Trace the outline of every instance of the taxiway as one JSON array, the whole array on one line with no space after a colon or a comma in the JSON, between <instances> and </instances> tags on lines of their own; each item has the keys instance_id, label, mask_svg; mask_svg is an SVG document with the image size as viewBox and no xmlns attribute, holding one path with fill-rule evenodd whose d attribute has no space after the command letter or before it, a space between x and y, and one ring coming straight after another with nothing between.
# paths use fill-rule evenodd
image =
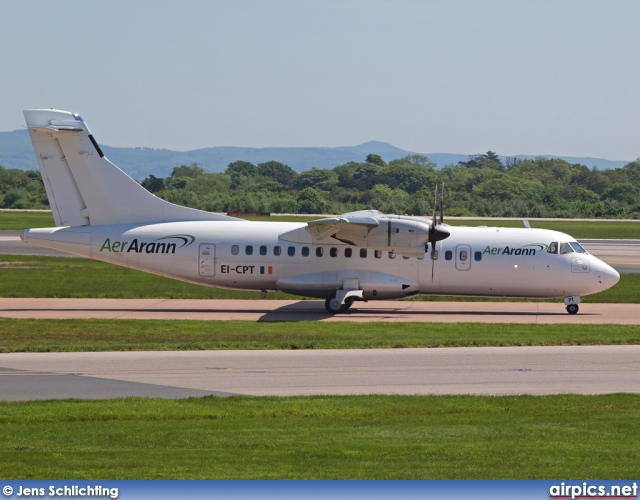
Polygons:
<instances>
[{"instance_id":1,"label":"taxiway","mask_svg":"<svg viewBox=\"0 0 640 500\"><path fill-rule=\"evenodd\" d=\"M71 299L41 298L0 298L0 317L14 318L69 319L78 318L196 320L214 321L225 320L274 321L419 322L463 323L467 322L541 324L629 324L640 325L640 304L609 304L585 303L580 305L580 312L576 315L567 314L562 301L552 302L456 302L434 301L384 301L358 302L346 313L332 316L326 312L323 301L267 300L207 300L185 299Z\"/></svg>"},{"instance_id":2,"label":"taxiway","mask_svg":"<svg viewBox=\"0 0 640 500\"><path fill-rule=\"evenodd\" d=\"M169 398L211 395L293 396L298 395L396 394L419 395L442 394L498 395L515 394L599 394L621 392L640 393L640 345L615 346L507 347L333 350L128 352L75 353L24 353L0 354L0 400L8 401L69 398L100 399L128 396L151 396Z\"/></svg>"}]
</instances>

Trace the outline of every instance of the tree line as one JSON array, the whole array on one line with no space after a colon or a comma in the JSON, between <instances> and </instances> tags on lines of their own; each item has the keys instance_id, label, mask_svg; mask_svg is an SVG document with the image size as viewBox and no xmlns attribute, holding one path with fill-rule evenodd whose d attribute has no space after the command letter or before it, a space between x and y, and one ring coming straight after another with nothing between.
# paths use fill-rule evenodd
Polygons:
<instances>
[{"instance_id":1,"label":"tree line","mask_svg":"<svg viewBox=\"0 0 640 500\"><path fill-rule=\"evenodd\" d=\"M150 175L142 181L141 185L158 196L171 202L208 211L223 212L233 211L312 214L319 213L342 213L363 209L376 209L386 213L430 215L433 208L435 184L445 183L445 206L447 215L460 216L640 218L640 158L618 169L602 170L560 160L541 157L530 160L511 158L502 161L495 152L489 151L483 154L470 156L468 161L448 165L440 169L426 156L416 154L388 162L378 155L369 154L363 162L351 162L328 169L314 169L298 173L287 165L276 161L254 164L244 161L231 162L223 173L211 173L196 164L175 167L170 176L162 178ZM47 208L48 202L39 172L7 169L0 166L0 208Z\"/></svg>"}]
</instances>

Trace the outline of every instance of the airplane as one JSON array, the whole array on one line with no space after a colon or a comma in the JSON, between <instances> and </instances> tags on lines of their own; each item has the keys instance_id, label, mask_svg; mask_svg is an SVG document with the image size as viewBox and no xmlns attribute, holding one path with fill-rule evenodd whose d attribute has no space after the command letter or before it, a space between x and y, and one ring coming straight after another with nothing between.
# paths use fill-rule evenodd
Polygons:
<instances>
[{"instance_id":1,"label":"airplane","mask_svg":"<svg viewBox=\"0 0 640 500\"><path fill-rule=\"evenodd\" d=\"M371 209L301 223L287 222L255 222L172 204L155 196L108 160L80 115L55 109L25 109L24 116L57 227L25 229L20 233L23 241L110 263L205 286L262 291L262 299L269 290L324 299L329 314L344 313L358 301L398 299L419 295L543 298L563 298L568 314L577 314L581 296L601 292L618 283L620 276L613 268L589 253L570 235L546 229L450 226L444 223L442 202L438 221L435 206L432 218L386 214Z\"/></svg>"}]
</instances>

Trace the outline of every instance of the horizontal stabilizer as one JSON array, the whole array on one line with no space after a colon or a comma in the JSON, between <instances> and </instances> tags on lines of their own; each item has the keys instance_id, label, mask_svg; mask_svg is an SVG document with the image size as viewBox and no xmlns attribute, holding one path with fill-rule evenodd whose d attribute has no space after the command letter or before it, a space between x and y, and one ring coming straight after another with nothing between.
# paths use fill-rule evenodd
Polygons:
<instances>
[{"instance_id":1,"label":"horizontal stabilizer","mask_svg":"<svg viewBox=\"0 0 640 500\"><path fill-rule=\"evenodd\" d=\"M57 228L46 228L26 229L21 231L20 238L27 243L31 243L85 257L91 257L91 250L90 246L91 240L91 227L59 227Z\"/></svg>"}]
</instances>

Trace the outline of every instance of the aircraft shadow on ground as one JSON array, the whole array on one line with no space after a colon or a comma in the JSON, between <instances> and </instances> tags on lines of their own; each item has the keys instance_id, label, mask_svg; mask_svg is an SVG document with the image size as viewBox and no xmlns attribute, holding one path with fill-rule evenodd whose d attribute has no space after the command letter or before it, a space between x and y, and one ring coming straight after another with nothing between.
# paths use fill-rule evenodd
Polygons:
<instances>
[{"instance_id":1,"label":"aircraft shadow on ground","mask_svg":"<svg viewBox=\"0 0 640 500\"><path fill-rule=\"evenodd\" d=\"M181 314L218 314L237 315L248 314L261 315L256 321L263 322L284 321L293 322L326 320L334 317L347 319L380 320L387 318L397 319L403 316L409 321L411 317L431 317L437 322L438 317L455 315L461 317L479 316L484 317L521 317L530 316L553 317L563 317L568 314L561 308L556 312L504 311L480 311L461 308L455 311L443 311L433 310L429 311L399 308L381 307L358 308L357 304L351 309L338 315L334 315L327 312L324 307L324 303L320 301L300 301L271 310L267 307L243 308L234 308L210 310L205 308L134 308L130 309L110 308L95 308L83 309L70 307L64 308L5 308L0 310L6 312L64 312L69 313L76 312L80 314L87 313L121 313L122 317L116 317L112 319L127 319L128 315L137 313L146 314L157 314L169 313L174 314L176 319L189 319L181 318ZM599 316L596 314L580 313L580 316Z\"/></svg>"},{"instance_id":2,"label":"aircraft shadow on ground","mask_svg":"<svg viewBox=\"0 0 640 500\"><path fill-rule=\"evenodd\" d=\"M355 304L353 308L335 317L344 317L361 318L366 322L367 318L382 320L400 316L433 317L436 322L439 316L447 316L454 315L458 316L507 317L541 316L550 317L564 317L568 314L562 309L557 312L498 311L459 310L455 311L424 311L390 308L365 308L359 309ZM320 321L334 317L324 309L324 305L320 302L301 301L268 312L257 321ZM582 312L580 316L598 316L596 315ZM313 304L313 306L304 308L300 304L309 305Z\"/></svg>"}]
</instances>

